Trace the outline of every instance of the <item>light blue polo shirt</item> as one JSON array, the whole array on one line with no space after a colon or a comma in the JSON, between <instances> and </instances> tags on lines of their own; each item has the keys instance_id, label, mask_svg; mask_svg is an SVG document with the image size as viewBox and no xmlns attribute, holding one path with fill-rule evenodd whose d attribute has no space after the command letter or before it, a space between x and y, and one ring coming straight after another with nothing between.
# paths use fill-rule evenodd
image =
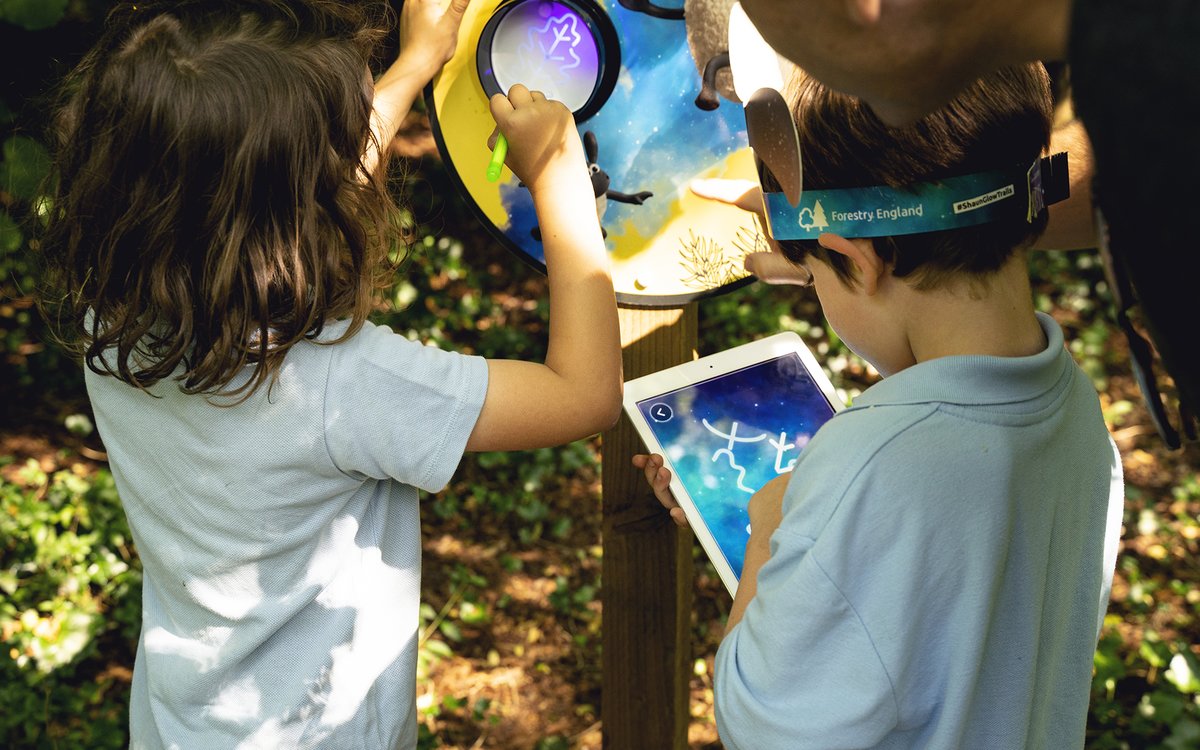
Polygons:
<instances>
[{"instance_id":1,"label":"light blue polo shirt","mask_svg":"<svg viewBox=\"0 0 1200 750\"><path fill-rule=\"evenodd\" d=\"M805 748L920 748L932 750L1044 748L1058 750L1083 747L1094 651L1109 592L1120 530L1123 495L1120 459L1104 425L1095 389L1064 349L1062 331L1050 317L1038 316L1049 343L1039 355L1017 358L960 355L913 365L871 387L819 430L797 462L785 496L783 521L771 540L771 558L760 570L757 591L742 620L721 643L715 665L716 719L728 750L801 750Z\"/></svg>"},{"instance_id":2,"label":"light blue polo shirt","mask_svg":"<svg viewBox=\"0 0 1200 750\"><path fill-rule=\"evenodd\" d=\"M288 352L276 382L234 406L219 406L203 396L182 394L174 382L162 381L145 393L112 378L86 372L89 395L144 569L143 624L135 665L131 701L131 745L136 749L323 748L413 748L417 734L414 696L421 558L417 490L438 491L450 480L479 414L487 388L486 360L427 347L369 323L349 341L334 345L300 342ZM345 331L345 322L330 325L321 339L331 340Z\"/></svg>"}]
</instances>

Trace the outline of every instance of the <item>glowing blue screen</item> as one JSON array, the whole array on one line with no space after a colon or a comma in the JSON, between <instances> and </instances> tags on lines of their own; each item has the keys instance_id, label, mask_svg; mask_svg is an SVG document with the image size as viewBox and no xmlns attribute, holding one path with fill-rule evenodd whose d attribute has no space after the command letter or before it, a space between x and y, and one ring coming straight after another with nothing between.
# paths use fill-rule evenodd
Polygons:
<instances>
[{"instance_id":1,"label":"glowing blue screen","mask_svg":"<svg viewBox=\"0 0 1200 750\"><path fill-rule=\"evenodd\" d=\"M669 463L695 504L735 576L740 577L749 530L748 503L753 493L774 477L789 470L816 430L834 414L832 406L802 365L799 355L789 354L639 402L638 407L667 456Z\"/></svg>"}]
</instances>

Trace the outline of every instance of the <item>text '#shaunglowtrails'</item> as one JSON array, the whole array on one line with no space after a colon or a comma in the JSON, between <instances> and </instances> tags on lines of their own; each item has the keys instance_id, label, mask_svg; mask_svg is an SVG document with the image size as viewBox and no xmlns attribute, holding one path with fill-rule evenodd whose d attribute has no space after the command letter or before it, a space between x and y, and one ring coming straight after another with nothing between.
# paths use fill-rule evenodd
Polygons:
<instances>
[{"instance_id":1,"label":"text '#shaunglowtrails'","mask_svg":"<svg viewBox=\"0 0 1200 750\"><path fill-rule=\"evenodd\" d=\"M1015 187L1011 184L977 197L953 203L953 213L958 214L974 210L1007 198L1012 197L1015 193Z\"/></svg>"}]
</instances>

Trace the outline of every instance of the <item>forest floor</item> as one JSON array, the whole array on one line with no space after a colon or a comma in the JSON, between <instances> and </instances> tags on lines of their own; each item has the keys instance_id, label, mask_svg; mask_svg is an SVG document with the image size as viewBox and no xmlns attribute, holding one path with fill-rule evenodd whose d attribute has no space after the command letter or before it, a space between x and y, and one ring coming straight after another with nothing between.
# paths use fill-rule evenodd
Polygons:
<instances>
[{"instance_id":1,"label":"forest floor","mask_svg":"<svg viewBox=\"0 0 1200 750\"><path fill-rule=\"evenodd\" d=\"M507 519L489 518L496 502L484 498L489 479L514 473L513 467L468 458L445 493L428 498L423 514L425 633L417 706L424 726L423 747L600 750L602 744L600 646L602 624L600 442L597 438L570 446L566 459L539 457L549 469L524 484L532 500ZM1164 642L1184 642L1196 653L1200 538L1200 496L1178 490L1194 482L1200 454L1195 445L1182 452L1167 451L1154 433L1127 367L1114 367L1100 396L1123 459L1130 494L1122 556L1136 562L1118 567L1109 632L1120 638L1122 653L1139 651L1149 630ZM76 465L85 474L105 465L103 447L96 435L80 437L63 427L67 415L89 412L84 395L8 405L14 419L0 431L0 455L15 459L0 470L8 480L31 457L47 472ZM730 599L696 547L695 610L692 617L691 748L719 748L713 716L711 674ZM456 233L497 284L485 292L514 308L545 295L545 280L494 249L476 251L474 244L493 245L482 226L455 226ZM418 117L402 135L396 150L416 163L433 158L433 141ZM1123 696L1155 682L1155 675L1131 667L1115 684L1114 707ZM1114 331L1095 344L1097 362L1125 362L1124 340ZM1069 333L1081 334L1086 321L1067 305L1053 311ZM111 653L110 674L129 675L131 653L121 647ZM852 362L841 374L842 384L870 385L871 376ZM797 304L796 316L820 316L810 294ZM1042 294L1061 300L1060 290L1043 289ZM628 461L628 456L604 456L604 460ZM1147 580L1163 583L1147 590ZM758 291L737 292L749 299Z\"/></svg>"}]
</instances>

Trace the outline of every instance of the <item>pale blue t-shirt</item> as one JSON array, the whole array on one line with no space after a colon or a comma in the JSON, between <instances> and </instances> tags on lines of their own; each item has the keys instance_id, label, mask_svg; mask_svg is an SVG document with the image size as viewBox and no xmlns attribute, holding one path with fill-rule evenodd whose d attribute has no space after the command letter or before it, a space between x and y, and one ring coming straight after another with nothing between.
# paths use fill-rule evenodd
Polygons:
<instances>
[{"instance_id":1,"label":"pale blue t-shirt","mask_svg":"<svg viewBox=\"0 0 1200 750\"><path fill-rule=\"evenodd\" d=\"M859 748L1063 750L1082 747L1098 628L1107 604L1120 530L1123 496L1120 459L1104 424L1094 387L1064 349L1062 331L1050 317L1039 315L1049 345L1039 354L1019 359L960 355L913 365L871 387L818 431L799 458L785 494L782 524L771 538L771 559L760 569L756 596L719 649L714 670L717 727L728 750L785 750Z\"/></svg>"},{"instance_id":2,"label":"pale blue t-shirt","mask_svg":"<svg viewBox=\"0 0 1200 750\"><path fill-rule=\"evenodd\" d=\"M112 377L86 373L89 394L144 569L143 618L131 694L131 744L134 749L331 748L412 748L416 745L415 682L420 575L418 489L438 491L451 479L479 414L487 388L486 360L427 347L369 323L349 341L333 345L300 342L287 353L275 384L261 387L245 403L222 407L199 395L182 395L174 381L161 381L146 394ZM329 341L345 331L345 321L329 325L320 338Z\"/></svg>"}]
</instances>

